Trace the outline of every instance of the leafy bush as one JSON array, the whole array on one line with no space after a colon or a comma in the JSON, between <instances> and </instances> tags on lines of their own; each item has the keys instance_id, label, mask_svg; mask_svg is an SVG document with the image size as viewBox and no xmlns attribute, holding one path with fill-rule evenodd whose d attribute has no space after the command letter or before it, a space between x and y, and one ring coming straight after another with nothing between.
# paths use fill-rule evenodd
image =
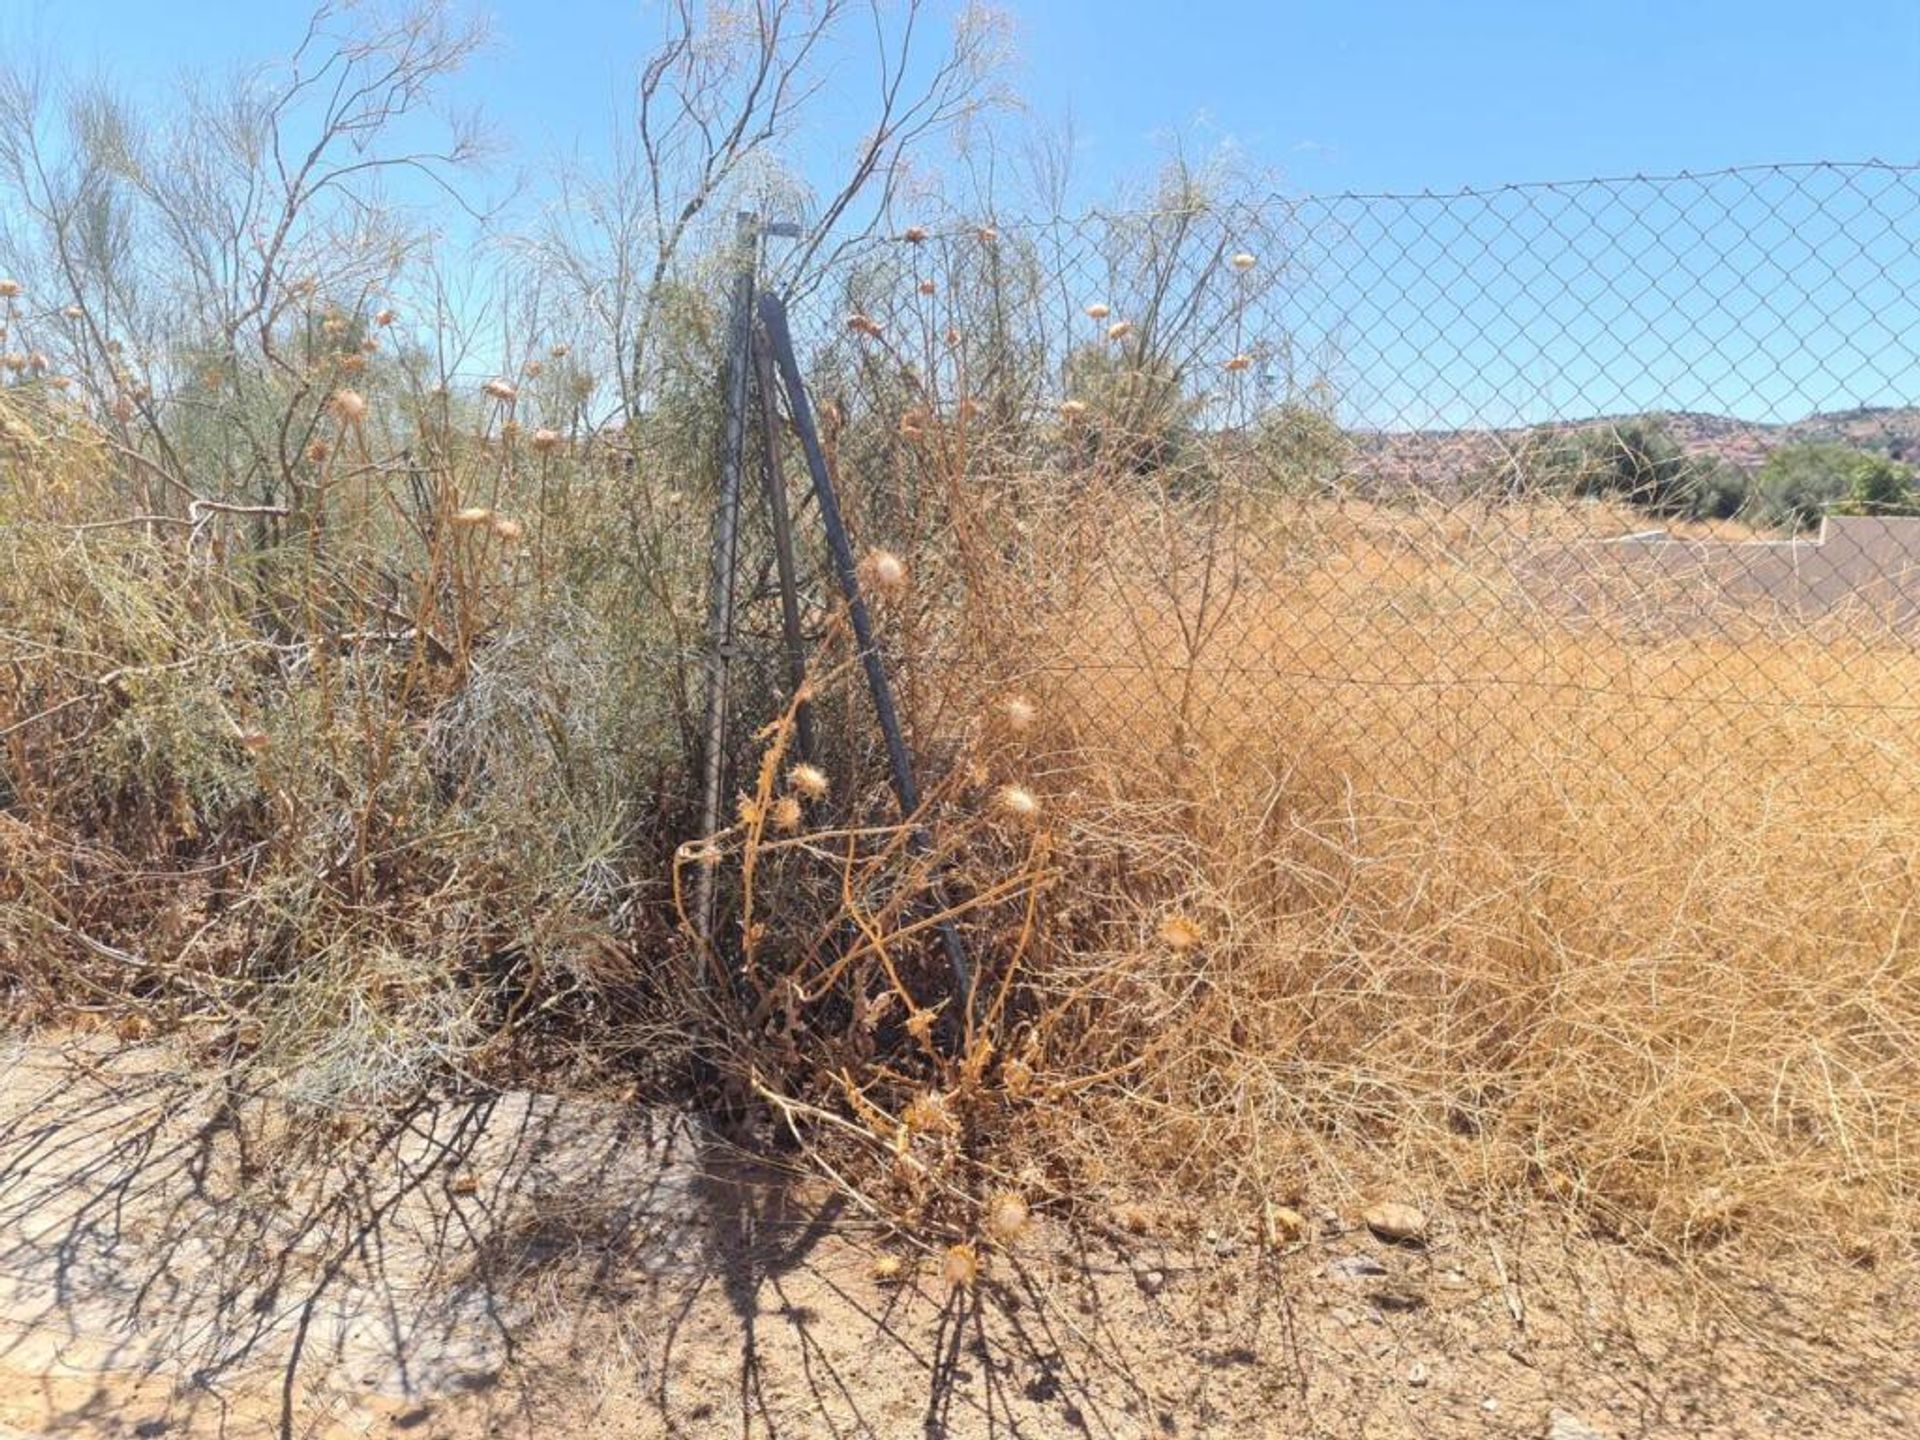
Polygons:
<instances>
[{"instance_id":1,"label":"leafy bush","mask_svg":"<svg viewBox=\"0 0 1920 1440\"><path fill-rule=\"evenodd\" d=\"M1624 421L1575 429L1547 428L1529 437L1510 466L1501 467L1500 484L1530 492L1625 500L1657 517L1681 519L1721 519L1740 514L1751 498L1746 473L1715 456L1688 453L1659 416L1643 416Z\"/></svg>"},{"instance_id":2,"label":"leafy bush","mask_svg":"<svg viewBox=\"0 0 1920 1440\"><path fill-rule=\"evenodd\" d=\"M1762 514L1769 522L1796 530L1809 527L1830 511L1858 514L1912 513L1915 503L1912 470L1878 453L1828 442L1788 445L1774 451L1759 471L1756 487Z\"/></svg>"}]
</instances>

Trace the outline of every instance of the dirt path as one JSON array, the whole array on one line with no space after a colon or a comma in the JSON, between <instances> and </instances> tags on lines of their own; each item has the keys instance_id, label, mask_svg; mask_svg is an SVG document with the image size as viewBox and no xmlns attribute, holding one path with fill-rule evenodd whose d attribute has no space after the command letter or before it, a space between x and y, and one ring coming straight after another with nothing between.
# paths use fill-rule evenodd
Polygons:
<instances>
[{"instance_id":1,"label":"dirt path","mask_svg":"<svg viewBox=\"0 0 1920 1440\"><path fill-rule=\"evenodd\" d=\"M291 1142L271 1107L207 1089L177 1052L41 1039L0 1049L0 1440L18 1436L908 1436L1654 1436L1899 1433L1920 1422L1913 1276L1808 1273L1727 1281L1707 1293L1657 1265L1542 1220L1441 1222L1426 1250L1386 1247L1336 1216L1303 1244L1262 1257L1252 1237L1097 1237L1046 1222L1016 1257L998 1257L976 1290L951 1294L930 1267L898 1284L874 1278L879 1238L823 1194L741 1163L677 1117L636 1107L512 1094L428 1106L374 1130L343 1122L306 1146Z\"/></svg>"}]
</instances>

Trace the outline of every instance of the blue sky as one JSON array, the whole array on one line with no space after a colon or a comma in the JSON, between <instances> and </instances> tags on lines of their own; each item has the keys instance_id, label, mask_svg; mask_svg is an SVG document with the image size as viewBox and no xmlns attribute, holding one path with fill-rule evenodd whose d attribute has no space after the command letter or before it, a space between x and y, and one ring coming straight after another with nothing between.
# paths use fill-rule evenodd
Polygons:
<instances>
[{"instance_id":1,"label":"blue sky","mask_svg":"<svg viewBox=\"0 0 1920 1440\"><path fill-rule=\"evenodd\" d=\"M1073 119L1079 203L1097 202L1146 177L1175 138L1192 154L1227 146L1278 172L1288 194L1405 193L1822 159L1920 162L1920 0L1314 0L1005 0L1018 59L1012 81L1041 125ZM1897 404L1920 398L1920 277L1920 178L1865 183L1868 211L1852 233L1829 222L1854 208L1853 179L1789 177L1689 193L1693 208L1639 223L1678 192L1592 190L1551 197L1577 233L1563 241L1525 197L1444 209L1389 204L1330 210L1313 235L1364 234L1370 243L1330 250L1288 326L1345 354L1353 421L1386 424L1518 423L1570 412L1691 407L1777 420L1856 403ZM538 196L546 156L604 152L609 119L652 32L644 0L492 0L493 45L455 86L454 100L481 106L511 147L503 174L520 174ZM0 0L0 52L30 50L155 91L183 67L240 65L282 53L299 34L308 8L297 0L164 6L145 0ZM1441 296L1428 281L1463 254L1481 257ZM1511 278L1534 263L1578 282L1568 289L1547 275L1527 294ZM1465 217L1468 225L1444 256L1426 243ZM836 157L795 156L817 175ZM928 0L949 17L959 0Z\"/></svg>"},{"instance_id":2,"label":"blue sky","mask_svg":"<svg viewBox=\"0 0 1920 1440\"><path fill-rule=\"evenodd\" d=\"M1819 158L1920 160L1920 0L1339 0L1239 0L1010 0L1020 62L1017 84L1041 119L1074 115L1082 176L1091 194L1134 172L1170 134L1203 145L1229 141L1282 170L1291 188L1310 191L1407 190ZM547 149L597 148L612 94L627 82L646 29L641 0L493 0L496 46L463 85L465 98L481 102L530 158ZM158 79L185 63L257 60L283 49L307 11L297 0L161 5L149 0L0 0L0 45L34 44L130 79Z\"/></svg>"}]
</instances>

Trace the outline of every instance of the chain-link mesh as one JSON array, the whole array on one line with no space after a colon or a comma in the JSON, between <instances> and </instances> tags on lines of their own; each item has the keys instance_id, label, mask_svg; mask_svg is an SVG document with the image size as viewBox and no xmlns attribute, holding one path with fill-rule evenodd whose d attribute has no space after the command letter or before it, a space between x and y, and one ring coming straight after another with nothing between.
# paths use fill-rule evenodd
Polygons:
<instances>
[{"instance_id":1,"label":"chain-link mesh","mask_svg":"<svg viewBox=\"0 0 1920 1440\"><path fill-rule=\"evenodd\" d=\"M1340 783L1426 802L1516 759L1609 768L1623 786L1771 785L1788 776L1873 797L1913 784L1920 702L1920 503L1909 466L1920 446L1920 169L1825 164L1413 196L1349 195L1224 206L1195 195L1152 212L911 232L853 254L805 303L813 384L859 540L906 554L917 586L889 623L923 755L1017 694L1072 736L1073 751L1151 767L1206 745L1297 756Z\"/></svg>"}]
</instances>

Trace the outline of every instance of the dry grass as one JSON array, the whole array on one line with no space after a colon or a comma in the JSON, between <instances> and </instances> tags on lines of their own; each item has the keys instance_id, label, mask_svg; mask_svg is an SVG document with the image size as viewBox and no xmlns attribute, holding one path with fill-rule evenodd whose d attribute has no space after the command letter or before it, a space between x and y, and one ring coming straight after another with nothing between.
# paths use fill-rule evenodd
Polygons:
<instances>
[{"instance_id":1,"label":"dry grass","mask_svg":"<svg viewBox=\"0 0 1920 1440\"><path fill-rule=\"evenodd\" d=\"M212 1029L210 1062L269 1061L317 1109L380 1104L446 1078L625 1066L765 1108L849 1193L929 1247L985 1244L1016 1202L1085 1213L1151 1196L1164 1215L1252 1224L1272 1206L1386 1193L1475 1206L1545 1198L1633 1240L1687 1253L1732 1240L1892 1261L1915 1226L1920 980L1907 927L1920 834L1911 646L1858 624L1823 631L1744 618L1715 634L1651 634L1631 616L1545 614L1507 568L1530 539L1604 524L1591 510L1427 510L1216 486L1185 499L1091 468L1013 471L991 446L926 456L927 505L885 521L859 472L847 475L855 518L908 557L905 594L882 608L930 791L925 854L890 813L843 626L831 620L814 665L833 793L792 775L793 709L769 729L734 826L665 864L675 651L688 617L641 637L608 620L631 577L605 569L598 522L611 502L584 465L558 483L449 469L413 523L411 584L388 607L405 643L343 644L367 619L350 604L377 503L338 520L333 550L250 556L276 577L264 600L231 558L125 523L111 467L83 424L7 410L3 708L9 806L0 821L0 966L31 1012ZM719 865L734 917L713 954L691 945L674 905L693 864ZM455 521L473 493L531 517L524 551ZM954 999L934 924L957 923L979 977L970 1009Z\"/></svg>"},{"instance_id":2,"label":"dry grass","mask_svg":"<svg viewBox=\"0 0 1920 1440\"><path fill-rule=\"evenodd\" d=\"M1381 1187L1473 1199L1532 1192L1575 1205L1615 1233L1686 1247L1740 1235L1835 1248L1859 1260L1898 1249L1914 1220L1915 1036L1920 990L1906 917L1915 897L1918 659L1907 644L1791 631L1661 639L1539 615L1500 573L1496 556L1417 516L1401 516L1394 554L1328 520L1321 557L1304 574L1255 581L1203 660L1204 681L1183 729L1170 663L1180 652L1177 625L1146 629L1126 583L1072 618L1052 699L1072 735L1122 736L1126 748L1071 772L1071 846L1125 882L1101 898L1111 917L1096 946L1074 945L1059 957L1076 984L1108 990L1138 1022L1074 1064L1128 1074L1086 1105L1088 1159L1122 1155L1196 1200L1225 1191L1236 1204ZM1167 915L1191 919L1199 944L1168 945ZM1148 574L1138 554L1115 565L1117 574Z\"/></svg>"}]
</instances>

